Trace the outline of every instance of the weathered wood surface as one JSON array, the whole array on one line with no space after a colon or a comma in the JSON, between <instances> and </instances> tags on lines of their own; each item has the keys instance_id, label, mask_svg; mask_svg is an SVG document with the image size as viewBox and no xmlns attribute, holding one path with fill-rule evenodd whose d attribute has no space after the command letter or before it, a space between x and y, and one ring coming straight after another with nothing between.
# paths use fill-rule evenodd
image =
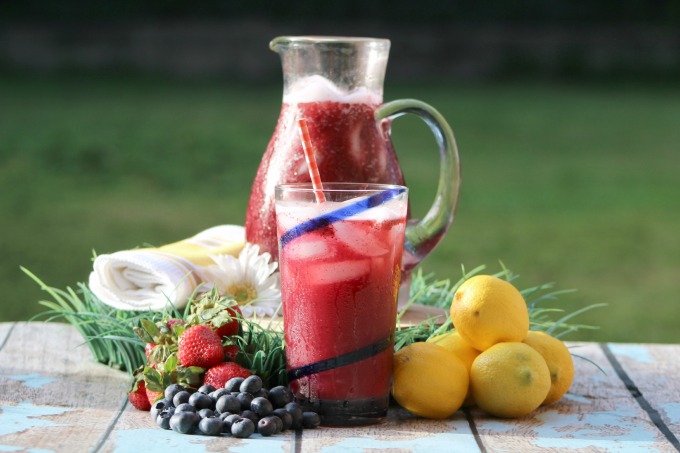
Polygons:
<instances>
[{"instance_id":1,"label":"weathered wood surface","mask_svg":"<svg viewBox=\"0 0 680 453\"><path fill-rule=\"evenodd\" d=\"M127 403L126 389L130 379L127 375L94 362L75 329L63 324L25 323L0 323L0 451L100 452L157 451L180 450L184 452L223 451L323 452L352 451L429 452L562 451L665 452L680 451L680 387L678 383L680 345L571 343L573 353L595 362L603 371L585 360L575 358L576 378L569 392L560 402L541 408L530 416L515 421L490 417L477 410L459 411L447 420L434 421L417 418L396 407L391 409L387 423L367 428L324 428L285 433L266 438L256 435L244 440L226 437L187 436L158 428L146 412L137 411Z\"/></svg>"}]
</instances>

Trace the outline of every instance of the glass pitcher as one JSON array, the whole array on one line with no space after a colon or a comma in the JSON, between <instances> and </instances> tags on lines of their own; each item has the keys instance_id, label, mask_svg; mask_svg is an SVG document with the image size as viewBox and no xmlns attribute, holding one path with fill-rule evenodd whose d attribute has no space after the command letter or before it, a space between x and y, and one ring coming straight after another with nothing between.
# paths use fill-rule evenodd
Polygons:
<instances>
[{"instance_id":1,"label":"glass pitcher","mask_svg":"<svg viewBox=\"0 0 680 453\"><path fill-rule=\"evenodd\" d=\"M453 220L460 187L460 169L458 153L452 131L443 117L431 106L411 98L383 103L383 85L390 45L388 39L312 36L283 36L271 41L270 48L279 54L282 62L284 83L282 106L275 130L260 164L251 190L245 225L247 241L257 244L276 259L278 251L275 211L275 185L283 183L309 182L310 178L296 121L300 116L306 119L314 148L321 178L325 182L356 182L406 185L390 137L392 119L405 114L413 114L421 118L431 129L438 145L440 157L439 181L434 203L422 220L410 219L406 229L401 278L400 303L407 301L411 270L423 260L442 239Z\"/></svg>"}]
</instances>

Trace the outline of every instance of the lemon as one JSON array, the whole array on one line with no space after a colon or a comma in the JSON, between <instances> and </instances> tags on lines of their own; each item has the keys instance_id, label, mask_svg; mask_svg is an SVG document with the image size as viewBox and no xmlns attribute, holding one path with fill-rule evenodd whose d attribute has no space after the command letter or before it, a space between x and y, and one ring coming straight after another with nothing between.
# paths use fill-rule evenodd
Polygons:
<instances>
[{"instance_id":1,"label":"lemon","mask_svg":"<svg viewBox=\"0 0 680 453\"><path fill-rule=\"evenodd\" d=\"M463 363L469 373L474 360L480 353L480 351L475 349L461 337L458 331L454 330L428 339L427 342L433 343L443 347L454 353ZM469 387L467 394L463 404L466 407L474 405L474 399Z\"/></svg>"},{"instance_id":2,"label":"lemon","mask_svg":"<svg viewBox=\"0 0 680 453\"><path fill-rule=\"evenodd\" d=\"M468 390L469 382L468 373L464 365L458 357L447 349L432 343L417 342L403 348L394 354L394 362L392 396L403 407L412 413L425 418L440 419L448 417L460 408Z\"/></svg>"},{"instance_id":3,"label":"lemon","mask_svg":"<svg viewBox=\"0 0 680 453\"><path fill-rule=\"evenodd\" d=\"M529 316L527 306L520 292L510 283L497 277L486 275L478 275L468 279L459 287L454 296L450 308L451 318L456 329L464 339L475 349L483 351L495 344L501 342L520 342L524 340L529 328Z\"/></svg>"},{"instance_id":4,"label":"lemon","mask_svg":"<svg viewBox=\"0 0 680 453\"><path fill-rule=\"evenodd\" d=\"M477 406L489 414L500 417L509 418L521 417L528 414L540 406L545 399L550 389L551 384L550 373L548 366L542 356L530 346L521 342L503 342L494 345L481 353L473 362L470 375L472 392Z\"/></svg>"},{"instance_id":5,"label":"lemon","mask_svg":"<svg viewBox=\"0 0 680 453\"><path fill-rule=\"evenodd\" d=\"M549 404L558 401L569 389L573 380L574 374L574 364L570 352L564 343L560 340L544 332L533 331L529 331L527 336L524 342L539 352L546 362L550 372L551 382L551 386L547 396L542 404Z\"/></svg>"}]
</instances>

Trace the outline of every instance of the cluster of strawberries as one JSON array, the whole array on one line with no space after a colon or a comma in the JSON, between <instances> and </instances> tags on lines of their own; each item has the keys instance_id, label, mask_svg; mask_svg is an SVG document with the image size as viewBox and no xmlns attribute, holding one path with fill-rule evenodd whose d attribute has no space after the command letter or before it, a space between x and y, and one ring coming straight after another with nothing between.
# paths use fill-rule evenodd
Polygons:
<instances>
[{"instance_id":1,"label":"cluster of strawberries","mask_svg":"<svg viewBox=\"0 0 680 453\"><path fill-rule=\"evenodd\" d=\"M177 384L196 389L203 385L211 385L216 388L222 388L229 379L236 377L246 378L253 373L235 362L240 349L234 340L240 334L242 317L239 307L231 300L223 298L211 291L192 304L187 320L171 318L154 323L143 319L140 326L134 328L136 334L145 343L146 363L135 371L133 386L127 397L134 407L140 410L149 411L153 403L162 398L165 388L172 384Z\"/></svg>"}]
</instances>

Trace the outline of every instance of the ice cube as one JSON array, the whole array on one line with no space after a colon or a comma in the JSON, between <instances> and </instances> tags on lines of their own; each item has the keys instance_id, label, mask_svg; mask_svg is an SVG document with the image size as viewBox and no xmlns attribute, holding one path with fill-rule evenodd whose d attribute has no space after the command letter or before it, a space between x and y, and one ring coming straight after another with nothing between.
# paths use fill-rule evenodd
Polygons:
<instances>
[{"instance_id":1,"label":"ice cube","mask_svg":"<svg viewBox=\"0 0 680 453\"><path fill-rule=\"evenodd\" d=\"M311 281L317 284L331 284L346 281L350 281L370 273L371 265L370 260L350 260L352 261L326 262L310 266L309 274Z\"/></svg>"},{"instance_id":2,"label":"ice cube","mask_svg":"<svg viewBox=\"0 0 680 453\"><path fill-rule=\"evenodd\" d=\"M371 257L383 255L389 251L389 247L376 239L375 235L371 235L364 227L359 228L350 221L342 221L333 224L334 234L337 239L355 252L362 255Z\"/></svg>"},{"instance_id":3,"label":"ice cube","mask_svg":"<svg viewBox=\"0 0 680 453\"><path fill-rule=\"evenodd\" d=\"M313 204L305 203L298 203L291 201L279 201L276 205L276 217L279 231L283 233L311 219L321 214Z\"/></svg>"},{"instance_id":4,"label":"ice cube","mask_svg":"<svg viewBox=\"0 0 680 453\"><path fill-rule=\"evenodd\" d=\"M282 234L294 227L298 224L297 220L279 215L277 218L277 225L278 231Z\"/></svg>"},{"instance_id":5,"label":"ice cube","mask_svg":"<svg viewBox=\"0 0 680 453\"><path fill-rule=\"evenodd\" d=\"M286 247L286 259L300 260L307 259L311 260L323 256L329 257L331 251L327 241L320 239L314 239L308 240L304 238L299 238L291 242Z\"/></svg>"}]
</instances>

